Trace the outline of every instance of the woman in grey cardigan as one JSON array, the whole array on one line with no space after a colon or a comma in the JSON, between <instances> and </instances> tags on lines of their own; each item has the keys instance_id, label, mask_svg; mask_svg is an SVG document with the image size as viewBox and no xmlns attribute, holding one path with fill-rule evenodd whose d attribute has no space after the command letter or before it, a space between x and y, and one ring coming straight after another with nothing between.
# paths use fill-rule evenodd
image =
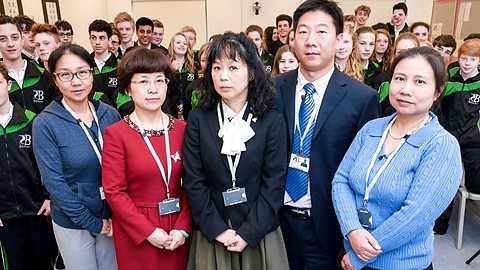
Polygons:
<instances>
[{"instance_id":1,"label":"woman in grey cardigan","mask_svg":"<svg viewBox=\"0 0 480 270\"><path fill-rule=\"evenodd\" d=\"M65 45L54 51L49 58L49 66L54 76L54 80L63 96L61 100L53 101L34 121L33 130L34 150L40 171L45 185L51 196L51 207L55 237L67 269L74 270L117 269L111 229L111 211L105 200L101 183L101 151L103 143L103 134L106 127L120 120L119 114L111 107L101 102L89 100L88 96L92 89L93 81L92 71L94 64L87 51L78 45Z\"/></svg>"}]
</instances>

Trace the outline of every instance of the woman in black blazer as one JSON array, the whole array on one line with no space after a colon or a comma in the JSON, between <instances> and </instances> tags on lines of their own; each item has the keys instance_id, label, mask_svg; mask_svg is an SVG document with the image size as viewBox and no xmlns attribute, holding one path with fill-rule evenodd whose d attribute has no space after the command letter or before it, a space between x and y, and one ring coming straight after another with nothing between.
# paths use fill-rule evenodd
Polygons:
<instances>
[{"instance_id":1,"label":"woman in black blazer","mask_svg":"<svg viewBox=\"0 0 480 270\"><path fill-rule=\"evenodd\" d=\"M272 82L260 62L254 43L242 34L226 34L213 42L209 48L206 76L206 92L200 101L199 108L191 113L186 129L183 153L185 174L184 182L195 225L187 269L289 269L284 245L279 225L278 213L283 201L287 163L287 137L284 117L273 110L275 102L275 93Z\"/></svg>"}]
</instances>

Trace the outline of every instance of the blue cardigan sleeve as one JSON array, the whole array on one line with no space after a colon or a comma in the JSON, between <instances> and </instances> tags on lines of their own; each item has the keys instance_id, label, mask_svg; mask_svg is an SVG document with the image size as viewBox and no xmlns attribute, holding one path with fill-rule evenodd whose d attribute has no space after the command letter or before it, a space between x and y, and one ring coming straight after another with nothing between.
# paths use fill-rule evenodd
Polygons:
<instances>
[{"instance_id":1,"label":"blue cardigan sleeve","mask_svg":"<svg viewBox=\"0 0 480 270\"><path fill-rule=\"evenodd\" d=\"M347 234L351 231L362 227L358 219L355 195L349 184L350 171L363 145L366 136L368 136L368 131L371 126L371 122L369 122L358 132L356 136L345 155L337 170L332 183L332 199L337 218L343 235L347 240Z\"/></svg>"},{"instance_id":2,"label":"blue cardigan sleeve","mask_svg":"<svg viewBox=\"0 0 480 270\"><path fill-rule=\"evenodd\" d=\"M51 128L47 120L40 115L34 120L33 127L34 153L45 185L53 201L57 202L63 212L71 219L73 223L93 233L99 234L102 229L103 223L102 219L94 216L79 199L77 195L73 192L64 178L60 151Z\"/></svg>"}]
</instances>

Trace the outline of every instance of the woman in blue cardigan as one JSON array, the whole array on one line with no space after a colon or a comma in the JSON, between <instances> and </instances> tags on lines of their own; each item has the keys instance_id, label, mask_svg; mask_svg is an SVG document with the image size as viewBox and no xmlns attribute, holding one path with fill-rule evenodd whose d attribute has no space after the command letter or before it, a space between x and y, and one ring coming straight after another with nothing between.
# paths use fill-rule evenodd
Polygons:
<instances>
[{"instance_id":1,"label":"woman in blue cardigan","mask_svg":"<svg viewBox=\"0 0 480 270\"><path fill-rule=\"evenodd\" d=\"M56 84L62 95L62 99L51 102L33 122L33 145L36 158L44 184L50 195L54 234L67 269L72 270L117 270L111 227L111 211L105 199L101 185L101 156L104 132L106 127L120 120L120 116L115 109L101 102L88 99L93 85L92 71L95 63L87 51L78 45L63 45L50 55L49 64Z\"/></svg>"},{"instance_id":2,"label":"woman in blue cardigan","mask_svg":"<svg viewBox=\"0 0 480 270\"><path fill-rule=\"evenodd\" d=\"M390 102L397 112L391 116L370 121L360 130L345 156L333 180L332 189L333 202L342 233L345 237L344 245L347 252L342 261L342 268L347 269L433 269L433 226L435 220L449 204L458 189L462 173L460 150L458 143L455 138L441 127L435 114L429 111L433 104L439 102L446 79L442 57L432 49L427 47L419 47L407 51L399 55L392 64L393 75L391 81L389 96Z\"/></svg>"}]
</instances>

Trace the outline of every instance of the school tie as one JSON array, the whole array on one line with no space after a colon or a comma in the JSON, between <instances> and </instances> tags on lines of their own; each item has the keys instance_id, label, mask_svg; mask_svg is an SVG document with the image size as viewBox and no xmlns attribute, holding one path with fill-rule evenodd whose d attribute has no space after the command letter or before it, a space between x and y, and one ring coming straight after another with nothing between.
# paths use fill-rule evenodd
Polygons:
<instances>
[{"instance_id":1,"label":"school tie","mask_svg":"<svg viewBox=\"0 0 480 270\"><path fill-rule=\"evenodd\" d=\"M298 117L298 121L300 132L295 126L294 138L292 146L292 153L300 153L300 139L303 134L307 132L303 141L301 156L310 157L310 149L312 140L312 136L316 122L313 122L307 131L306 128L308 122L314 110L315 104L313 96L316 90L312 83L308 83L304 86L305 94L301 103ZM287 192L294 202L298 201L302 197L307 194L308 188L309 174L300 170L289 167L287 176L286 187Z\"/></svg>"}]
</instances>

